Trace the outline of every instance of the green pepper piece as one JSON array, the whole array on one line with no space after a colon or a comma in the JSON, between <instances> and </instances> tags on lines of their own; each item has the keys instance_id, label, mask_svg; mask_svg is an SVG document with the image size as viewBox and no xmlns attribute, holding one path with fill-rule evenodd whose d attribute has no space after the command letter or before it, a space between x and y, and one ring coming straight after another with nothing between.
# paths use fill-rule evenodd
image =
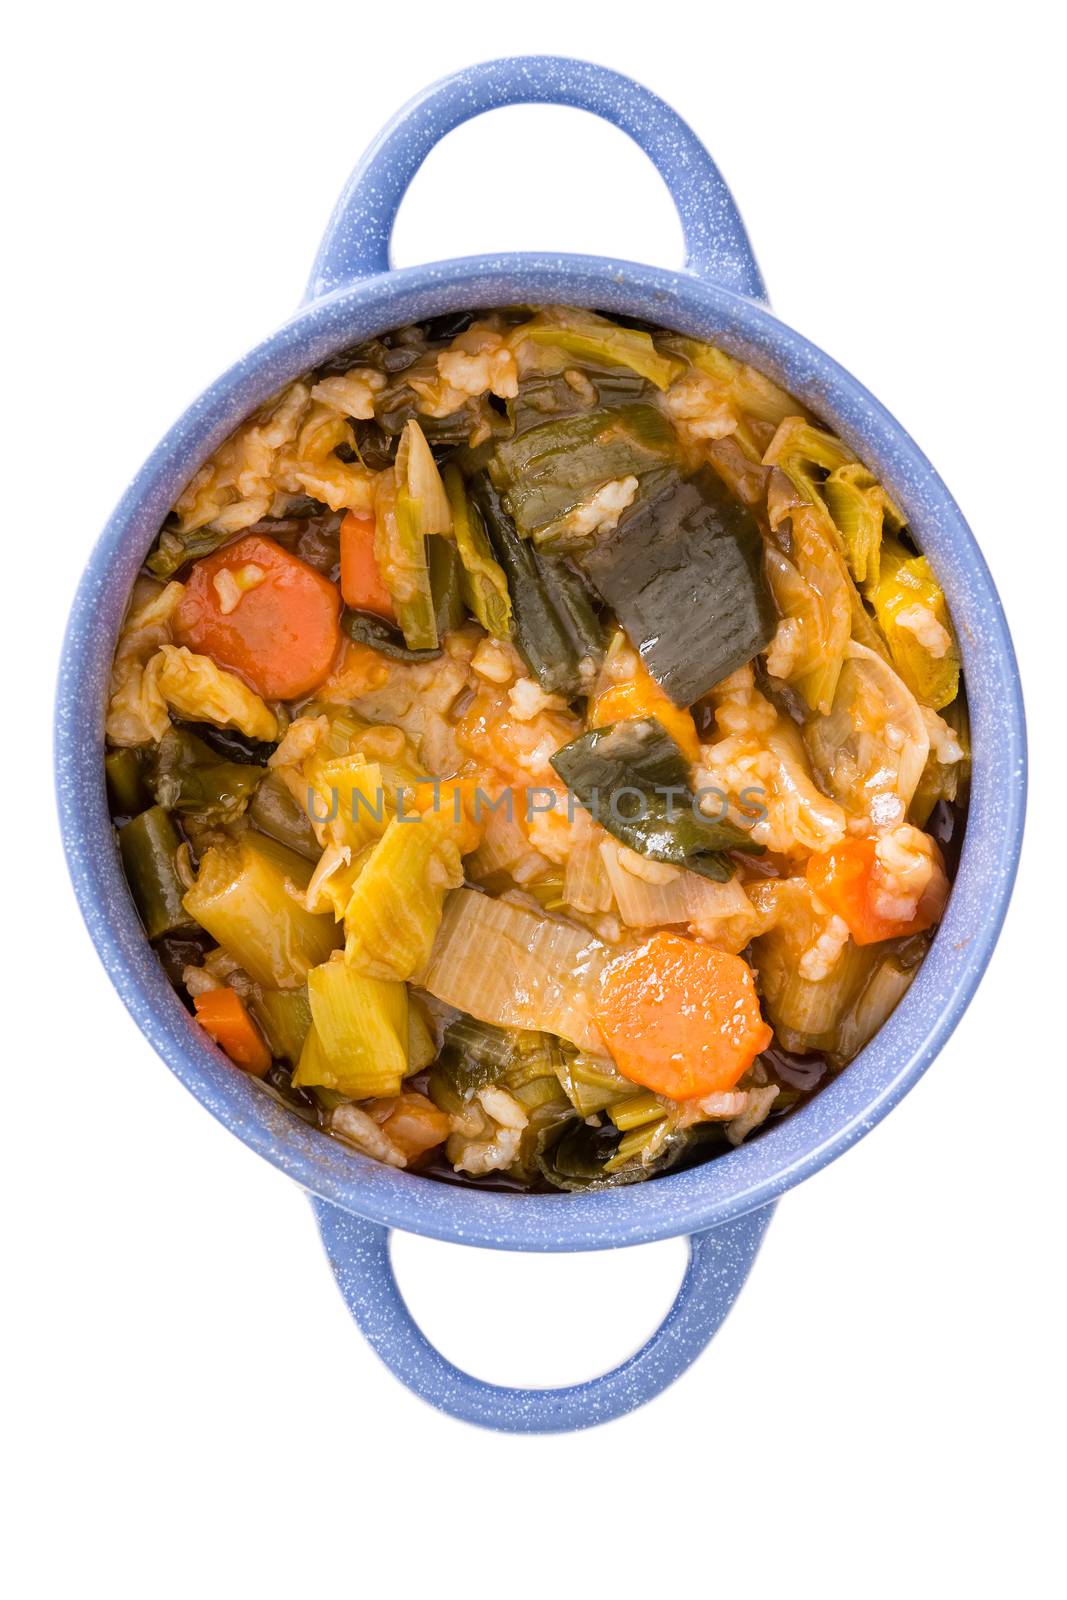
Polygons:
<instances>
[{"instance_id":1,"label":"green pepper piece","mask_svg":"<svg viewBox=\"0 0 1067 1600\"><path fill-rule=\"evenodd\" d=\"M171 810L208 816L221 821L232 820L240 815L264 774L264 768L241 762L221 761L208 744L187 728L172 727L165 733L156 750L149 783L157 803Z\"/></svg>"},{"instance_id":2,"label":"green pepper piece","mask_svg":"<svg viewBox=\"0 0 1067 1600\"><path fill-rule=\"evenodd\" d=\"M316 863L321 855L321 847L316 838L308 813L293 796L283 781L276 773L270 772L259 784L252 798L247 816L255 828L265 835L290 848L303 858Z\"/></svg>"},{"instance_id":3,"label":"green pepper piece","mask_svg":"<svg viewBox=\"0 0 1067 1600\"><path fill-rule=\"evenodd\" d=\"M441 648L409 649L402 634L384 619L374 613L344 609L341 618L341 628L355 642L365 644L390 659L412 663L437 659L441 654Z\"/></svg>"},{"instance_id":4,"label":"green pepper piece","mask_svg":"<svg viewBox=\"0 0 1067 1600\"><path fill-rule=\"evenodd\" d=\"M483 516L495 556L506 577L512 603L514 643L541 688L547 693L562 693L569 698L588 689L578 664L587 656L597 664L603 655L603 638L592 603L579 576L563 561L541 556L518 534L489 475L481 474L472 485L472 495Z\"/></svg>"},{"instance_id":5,"label":"green pepper piece","mask_svg":"<svg viewBox=\"0 0 1067 1600\"><path fill-rule=\"evenodd\" d=\"M121 859L129 887L149 939L153 940L164 934L197 928L196 922L184 909L182 901L186 888L179 875L175 858L181 842L168 812L158 804L142 812L119 831L118 840Z\"/></svg>"},{"instance_id":6,"label":"green pepper piece","mask_svg":"<svg viewBox=\"0 0 1067 1600\"><path fill-rule=\"evenodd\" d=\"M567 545L566 517L586 502L607 481L634 475L638 478L676 458L678 446L674 430L661 412L651 405L636 404L548 421L498 445L489 470L519 533L541 543Z\"/></svg>"},{"instance_id":7,"label":"green pepper piece","mask_svg":"<svg viewBox=\"0 0 1067 1600\"><path fill-rule=\"evenodd\" d=\"M106 781L113 814L125 817L133 817L144 808L146 801L142 776L142 762L136 751L130 748L108 750L104 761Z\"/></svg>"},{"instance_id":8,"label":"green pepper piece","mask_svg":"<svg viewBox=\"0 0 1067 1600\"><path fill-rule=\"evenodd\" d=\"M427 558L438 639L460 627L466 619L466 610L463 597L463 567L455 542L445 535L432 535L427 538Z\"/></svg>"},{"instance_id":9,"label":"green pepper piece","mask_svg":"<svg viewBox=\"0 0 1067 1600\"><path fill-rule=\"evenodd\" d=\"M690 707L717 683L765 649L773 636L777 616L762 570L763 548L760 530L751 512L733 497L715 473L705 469L688 481L672 480L662 493L625 511L616 530L581 558L582 571L614 612L651 675L679 707Z\"/></svg>"},{"instance_id":10,"label":"green pepper piece","mask_svg":"<svg viewBox=\"0 0 1067 1600\"><path fill-rule=\"evenodd\" d=\"M154 576L162 580L169 580L183 565L211 554L236 537L232 532L220 532L205 527L183 533L166 527L161 531L155 548L144 564Z\"/></svg>"},{"instance_id":11,"label":"green pepper piece","mask_svg":"<svg viewBox=\"0 0 1067 1600\"><path fill-rule=\"evenodd\" d=\"M570 742L549 759L570 791L603 827L628 847L649 858L684 868L716 881L728 881L734 870L726 851L737 850L758 855L762 850L741 827L726 819L713 821L695 812L689 784L689 766L679 746L654 718L641 718L594 730Z\"/></svg>"}]
</instances>

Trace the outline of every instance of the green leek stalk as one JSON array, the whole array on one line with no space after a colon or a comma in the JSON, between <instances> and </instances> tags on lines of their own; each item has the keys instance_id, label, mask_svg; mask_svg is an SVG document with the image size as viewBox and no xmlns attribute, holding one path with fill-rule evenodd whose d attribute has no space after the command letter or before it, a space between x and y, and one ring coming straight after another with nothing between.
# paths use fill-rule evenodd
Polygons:
<instances>
[{"instance_id":1,"label":"green leek stalk","mask_svg":"<svg viewBox=\"0 0 1067 1600\"><path fill-rule=\"evenodd\" d=\"M107 751L104 763L108 793L113 814L132 818L145 807L146 800L143 783L141 758L133 748L126 747Z\"/></svg>"},{"instance_id":2,"label":"green leek stalk","mask_svg":"<svg viewBox=\"0 0 1067 1600\"><path fill-rule=\"evenodd\" d=\"M462 475L455 464L445 467L444 482L451 510L455 544L463 569L461 581L463 599L473 615L492 637L503 640L510 639L512 607L505 574L495 559L480 511L468 498Z\"/></svg>"},{"instance_id":3,"label":"green leek stalk","mask_svg":"<svg viewBox=\"0 0 1067 1600\"><path fill-rule=\"evenodd\" d=\"M313 1025L307 1037L293 1081L297 1086L328 1088L357 1100L397 1094L408 1068L408 1002L405 984L374 979L358 973L338 958L318 966L308 975L308 989Z\"/></svg>"},{"instance_id":4,"label":"green leek stalk","mask_svg":"<svg viewBox=\"0 0 1067 1600\"><path fill-rule=\"evenodd\" d=\"M439 642L427 541L430 536L451 533L451 513L440 474L419 423L411 419L404 428L392 473L383 473L379 480L376 510L375 552L384 581L392 596L399 624L409 650L435 649Z\"/></svg>"},{"instance_id":5,"label":"green leek stalk","mask_svg":"<svg viewBox=\"0 0 1067 1600\"><path fill-rule=\"evenodd\" d=\"M197 925L183 904L185 888L176 866L176 855L181 842L169 814L163 806L155 805L137 815L119 831L118 838L121 860L132 895L149 939L153 940L163 935L192 929Z\"/></svg>"},{"instance_id":6,"label":"green leek stalk","mask_svg":"<svg viewBox=\"0 0 1067 1600\"><path fill-rule=\"evenodd\" d=\"M627 328L590 312L560 308L542 313L518 329L516 337L562 353L561 366L587 362L608 367L627 367L663 391L685 370L682 362L657 350L650 335L643 330Z\"/></svg>"}]
</instances>

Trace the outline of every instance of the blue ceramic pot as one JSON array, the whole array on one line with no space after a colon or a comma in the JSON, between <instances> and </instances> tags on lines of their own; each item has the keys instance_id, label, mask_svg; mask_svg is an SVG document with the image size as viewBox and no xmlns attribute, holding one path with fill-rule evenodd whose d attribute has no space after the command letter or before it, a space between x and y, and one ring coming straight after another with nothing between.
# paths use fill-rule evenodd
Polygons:
<instances>
[{"instance_id":1,"label":"blue ceramic pot","mask_svg":"<svg viewBox=\"0 0 1067 1600\"><path fill-rule=\"evenodd\" d=\"M487 1426L518 1431L572 1430L610 1419L649 1400L691 1363L721 1323L747 1274L778 1196L846 1150L885 1115L933 1061L975 991L997 938L1011 890L1023 826L1025 782L1024 713L1010 636L986 565L953 499L914 442L857 380L771 314L742 222L720 172L687 125L657 97L617 73L577 61L535 56L483 64L444 80L411 102L371 145L332 217L299 312L215 382L171 429L126 491L93 552L75 599L62 655L56 718L57 785L63 836L76 892L100 956L128 1009L167 1064L215 1118L310 1192L336 1278L354 1317L383 1360L407 1386L447 1413ZM241 419L283 385L346 345L431 314L514 303L557 302L635 315L719 345L761 368L828 422L876 472L899 503L946 592L961 642L975 748L970 813L959 871L945 918L908 996L863 1054L798 1113L716 1161L636 1187L577 1195L514 1195L445 1186L371 1162L288 1114L224 1061L174 994L145 938L120 870L107 809L102 768L104 704L109 665L131 585L163 518L189 477ZM592 111L627 132L650 157L675 197L688 257L677 273L607 258L522 253L461 259L390 271L389 236L404 192L428 152L453 127L494 107L535 101ZM529 1390L489 1386L453 1367L428 1343L408 1315L389 1266L388 1235L393 1227L464 1244L525 1251L590 1250L689 1235L691 1261L667 1320L635 1356L603 1377L565 1389Z\"/></svg>"}]
</instances>

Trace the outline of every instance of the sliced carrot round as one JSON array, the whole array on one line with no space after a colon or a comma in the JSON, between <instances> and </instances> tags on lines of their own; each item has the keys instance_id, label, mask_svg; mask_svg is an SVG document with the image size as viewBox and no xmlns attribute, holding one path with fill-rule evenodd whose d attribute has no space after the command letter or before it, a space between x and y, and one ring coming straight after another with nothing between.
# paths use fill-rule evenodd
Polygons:
<instances>
[{"instance_id":1,"label":"sliced carrot round","mask_svg":"<svg viewBox=\"0 0 1067 1600\"><path fill-rule=\"evenodd\" d=\"M622 953L605 968L595 1006L596 1019L607 1046L621 1073L633 1082L673 1099L684 1100L731 1089L774 1035L762 1018L751 970L741 958L675 934L661 932L636 949Z\"/></svg>"},{"instance_id":2,"label":"sliced carrot round","mask_svg":"<svg viewBox=\"0 0 1067 1600\"><path fill-rule=\"evenodd\" d=\"M340 645L340 597L337 587L308 565L265 536L249 535L195 563L175 615L175 636L182 643L242 677L258 693L268 699L290 700L311 692L329 675Z\"/></svg>"}]
</instances>

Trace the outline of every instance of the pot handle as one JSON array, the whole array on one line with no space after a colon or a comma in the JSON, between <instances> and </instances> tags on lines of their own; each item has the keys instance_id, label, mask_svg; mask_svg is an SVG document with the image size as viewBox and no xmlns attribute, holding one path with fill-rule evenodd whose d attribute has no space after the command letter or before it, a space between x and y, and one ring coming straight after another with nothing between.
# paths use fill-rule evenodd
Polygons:
<instances>
[{"instance_id":1,"label":"pot handle","mask_svg":"<svg viewBox=\"0 0 1067 1600\"><path fill-rule=\"evenodd\" d=\"M380 1358L410 1390L446 1414L483 1427L510 1432L564 1432L591 1427L630 1412L659 1394L691 1365L721 1325L747 1277L775 1206L768 1205L730 1222L689 1237L689 1261L680 1290L664 1321L633 1356L600 1377L567 1387L531 1389L493 1385L478 1379L449 1362L427 1339L412 1318L401 1295L390 1261L389 1229L359 1217L317 1197L311 1197L321 1235L339 1288L352 1316Z\"/></svg>"},{"instance_id":2,"label":"pot handle","mask_svg":"<svg viewBox=\"0 0 1067 1600\"><path fill-rule=\"evenodd\" d=\"M361 278L389 271L390 241L397 212L410 182L434 146L458 125L489 110L513 104L550 103L580 108L603 118L628 134L654 163L673 199L683 227L686 269L735 292L761 301L767 298L763 281L733 197L714 161L687 123L665 102L632 79L597 64L564 57L532 56L487 61L446 77L414 97L379 133L354 171L332 215L316 257L305 298L305 304Z\"/></svg>"}]
</instances>

